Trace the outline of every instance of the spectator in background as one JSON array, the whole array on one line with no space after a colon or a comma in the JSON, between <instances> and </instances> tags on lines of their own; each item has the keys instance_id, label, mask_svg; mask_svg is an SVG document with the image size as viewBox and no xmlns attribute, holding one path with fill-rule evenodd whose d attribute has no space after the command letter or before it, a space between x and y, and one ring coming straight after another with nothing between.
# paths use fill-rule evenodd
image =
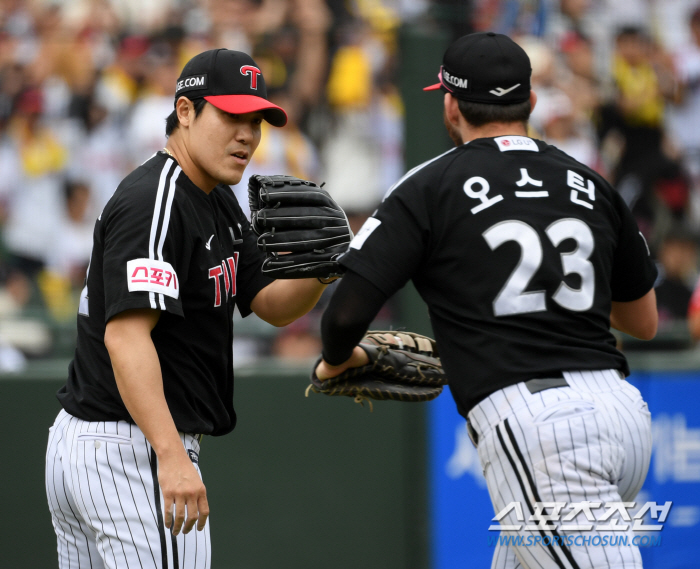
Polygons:
<instances>
[{"instance_id":1,"label":"spectator in background","mask_svg":"<svg viewBox=\"0 0 700 569\"><path fill-rule=\"evenodd\" d=\"M687 323L689 332L692 339L696 342L700 339L700 281L699 281L692 294L688 309L687 318Z\"/></svg>"},{"instance_id":2,"label":"spectator in background","mask_svg":"<svg viewBox=\"0 0 700 569\"><path fill-rule=\"evenodd\" d=\"M591 139L595 137L592 121L594 113L600 104L600 82L594 66L594 56L592 43L590 39L578 32L571 32L562 37L558 45L567 76L563 89L572 101L575 117L579 124L586 123Z\"/></svg>"},{"instance_id":3,"label":"spectator in background","mask_svg":"<svg viewBox=\"0 0 700 569\"><path fill-rule=\"evenodd\" d=\"M597 104L597 90L593 80L590 52L587 48L587 42L579 36L569 35L565 44L567 49L562 48L563 58L557 58L553 50L542 40L532 37L521 37L518 42L530 58L532 69L532 85L538 96L538 102L530 118L530 125L538 135L596 171L601 171L602 167L594 131L591 126L591 116L593 109Z\"/></svg>"},{"instance_id":4,"label":"spectator in background","mask_svg":"<svg viewBox=\"0 0 700 569\"><path fill-rule=\"evenodd\" d=\"M173 110L173 99L175 92L175 87L179 73L179 65L177 59L169 46L163 42L151 46L146 56L146 69L145 82L141 96L133 107L127 130L131 162L135 166L142 163L165 146L166 138L163 132L163 126L167 117Z\"/></svg>"},{"instance_id":5,"label":"spectator in background","mask_svg":"<svg viewBox=\"0 0 700 569\"><path fill-rule=\"evenodd\" d=\"M9 127L9 135L17 157L13 168L1 175L13 178L16 185L8 198L8 217L4 232L5 244L11 255L10 262L15 268L33 278L45 264L47 252L56 236L58 213L62 210L62 175L68 159L67 151L55 134L42 120L43 99L41 91L34 88L26 91L19 96L15 115Z\"/></svg>"},{"instance_id":6,"label":"spectator in background","mask_svg":"<svg viewBox=\"0 0 700 569\"><path fill-rule=\"evenodd\" d=\"M50 260L46 267L67 281L73 289L82 289L91 254L94 223L94 219L88 215L91 195L90 188L85 182L67 180L64 185L64 206L59 215L58 229L51 250Z\"/></svg>"},{"instance_id":7,"label":"spectator in background","mask_svg":"<svg viewBox=\"0 0 700 569\"><path fill-rule=\"evenodd\" d=\"M104 67L99 77L95 88L97 98L102 102L109 113L119 120L125 119L131 107L138 98L140 86L145 74L144 54L148 51L149 43L146 37L130 35L121 39L117 48L114 61Z\"/></svg>"},{"instance_id":8,"label":"spectator in background","mask_svg":"<svg viewBox=\"0 0 700 569\"><path fill-rule=\"evenodd\" d=\"M395 87L390 82L394 66L393 53L395 37L391 21L380 18L371 22L355 22L343 28L343 41L333 57L327 87L327 98L334 115L333 126L324 142L324 177L333 196L348 214L352 229L356 232L369 214L376 207L384 193L403 173L401 150L403 109Z\"/></svg>"},{"instance_id":9,"label":"spectator in background","mask_svg":"<svg viewBox=\"0 0 700 569\"><path fill-rule=\"evenodd\" d=\"M577 120L573 103L565 93L561 92L549 98L544 115L543 126L543 133L545 140L592 169L600 171L601 166L595 138L587 123Z\"/></svg>"},{"instance_id":10,"label":"spectator in background","mask_svg":"<svg viewBox=\"0 0 700 569\"><path fill-rule=\"evenodd\" d=\"M700 5L691 13L690 20L691 42L678 48L673 55L673 60L678 79L679 89L678 101L668 106L667 123L670 136L679 149L685 170L690 179L691 187L689 210L690 220L695 228L700 228Z\"/></svg>"},{"instance_id":11,"label":"spectator in background","mask_svg":"<svg viewBox=\"0 0 700 569\"><path fill-rule=\"evenodd\" d=\"M659 319L659 328L663 330L686 318L693 292L693 286L698 274L698 244L697 235L688 230L681 225L677 225L668 234L659 246L658 261L659 275L655 286Z\"/></svg>"},{"instance_id":12,"label":"spectator in background","mask_svg":"<svg viewBox=\"0 0 700 569\"><path fill-rule=\"evenodd\" d=\"M93 93L85 97L75 97L71 106L74 114L70 126L70 160L68 168L68 177L75 180L85 180L91 190L88 216L93 220L98 217L106 203L128 170L130 163L126 152L114 151L124 145L125 136L124 129L114 115L109 113L106 107Z\"/></svg>"},{"instance_id":13,"label":"spectator in background","mask_svg":"<svg viewBox=\"0 0 700 569\"><path fill-rule=\"evenodd\" d=\"M655 185L662 176L669 162L662 145L664 137L663 124L665 99L673 97L673 85L658 70L653 43L642 29L634 27L625 27L618 32L616 39L616 50L613 67L613 77L617 92L616 101L602 108L599 135L602 140L614 129L622 137L623 145L621 155L613 173L613 178L617 189L634 214L643 233L649 237L652 231L658 205L654 191Z\"/></svg>"},{"instance_id":14,"label":"spectator in background","mask_svg":"<svg viewBox=\"0 0 700 569\"><path fill-rule=\"evenodd\" d=\"M89 214L90 196L90 187L83 182L67 180L64 185L64 207L57 213L58 219L55 238L48 252L46 268L38 275L37 282L45 303L54 321L73 320L78 307L79 294L83 287L92 249L92 240L95 218Z\"/></svg>"}]
</instances>

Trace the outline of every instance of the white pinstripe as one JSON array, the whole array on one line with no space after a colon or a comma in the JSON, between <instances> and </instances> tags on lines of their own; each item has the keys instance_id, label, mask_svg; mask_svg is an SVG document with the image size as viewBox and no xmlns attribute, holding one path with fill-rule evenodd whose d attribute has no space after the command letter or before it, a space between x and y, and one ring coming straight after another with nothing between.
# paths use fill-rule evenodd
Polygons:
<instances>
[{"instance_id":1,"label":"white pinstripe","mask_svg":"<svg viewBox=\"0 0 700 569\"><path fill-rule=\"evenodd\" d=\"M61 411L50 431L46 462L46 491L56 535L60 569L164 569L163 556L168 569L209 569L210 565L209 522L202 532L195 531L172 538L168 530L164 530L166 549L164 556L161 547L161 536L155 502L155 489L151 466L151 447L138 427L125 422L90 422L81 420ZM192 435L180 434L185 448L199 452L199 440ZM177 568L173 564L176 556L179 562ZM163 503L162 492L158 498ZM175 541L177 551L172 550Z\"/></svg>"},{"instance_id":2,"label":"white pinstripe","mask_svg":"<svg viewBox=\"0 0 700 569\"><path fill-rule=\"evenodd\" d=\"M641 488L648 470L651 452L651 429L650 416L638 390L621 378L616 370L564 372L569 387L551 388L532 395L523 382L494 392L470 411L469 420L478 437L478 451L495 512L499 512L511 502L521 502L526 521L529 516L527 502L546 501L567 502L609 502L632 501ZM494 553L491 569L578 569L611 568L642 569L641 557L637 546L579 546L563 548L555 544L551 547L539 546L519 547L499 545ZM564 535L604 536L627 535L631 543L631 528L626 532L589 531L567 531ZM500 523L518 524L514 511ZM521 532L502 532L503 535L534 535L522 529ZM607 511L602 508L592 512L599 517ZM587 523L582 513L580 518L570 523Z\"/></svg>"}]
</instances>

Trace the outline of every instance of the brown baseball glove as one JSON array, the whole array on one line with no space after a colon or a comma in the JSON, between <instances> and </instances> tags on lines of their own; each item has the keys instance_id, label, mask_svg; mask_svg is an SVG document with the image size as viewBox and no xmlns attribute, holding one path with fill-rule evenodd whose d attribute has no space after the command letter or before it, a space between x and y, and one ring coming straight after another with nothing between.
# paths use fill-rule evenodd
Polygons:
<instances>
[{"instance_id":1,"label":"brown baseball glove","mask_svg":"<svg viewBox=\"0 0 700 569\"><path fill-rule=\"evenodd\" d=\"M354 397L356 402L361 403L366 399L418 402L432 400L438 396L447 382L439 357L435 341L428 337L409 332L385 331L368 331L359 345L368 355L369 365L348 369L336 377L321 381L316 375L315 370L321 360L317 361L311 374L311 382L306 391L307 398L310 391L336 396L340 395Z\"/></svg>"}]
</instances>

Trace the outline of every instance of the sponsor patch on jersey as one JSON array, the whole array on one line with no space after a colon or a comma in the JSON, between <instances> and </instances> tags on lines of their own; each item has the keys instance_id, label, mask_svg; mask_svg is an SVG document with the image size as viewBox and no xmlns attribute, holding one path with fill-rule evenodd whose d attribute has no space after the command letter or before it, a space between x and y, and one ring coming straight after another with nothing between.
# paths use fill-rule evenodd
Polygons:
<instances>
[{"instance_id":1,"label":"sponsor patch on jersey","mask_svg":"<svg viewBox=\"0 0 700 569\"><path fill-rule=\"evenodd\" d=\"M529 151L538 152L539 149L535 141L527 137L519 136L503 136L493 139L497 144L499 149L503 152L516 150L523 151Z\"/></svg>"},{"instance_id":2,"label":"sponsor patch on jersey","mask_svg":"<svg viewBox=\"0 0 700 569\"><path fill-rule=\"evenodd\" d=\"M350 248L361 249L366 240L379 225L381 225L381 221L373 217L369 217L365 222L361 228L352 240L350 244Z\"/></svg>"},{"instance_id":3,"label":"sponsor patch on jersey","mask_svg":"<svg viewBox=\"0 0 700 569\"><path fill-rule=\"evenodd\" d=\"M144 291L158 293L177 299L179 296L179 285L177 276L171 264L166 262L152 259L141 258L127 261L127 279L129 292Z\"/></svg>"}]
</instances>

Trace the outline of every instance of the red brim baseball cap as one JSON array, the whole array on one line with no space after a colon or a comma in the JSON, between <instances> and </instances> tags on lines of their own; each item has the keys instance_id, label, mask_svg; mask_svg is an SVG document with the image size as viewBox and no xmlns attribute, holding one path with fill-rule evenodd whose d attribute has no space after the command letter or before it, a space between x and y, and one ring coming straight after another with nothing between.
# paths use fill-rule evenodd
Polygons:
<instances>
[{"instance_id":1,"label":"red brim baseball cap","mask_svg":"<svg viewBox=\"0 0 700 569\"><path fill-rule=\"evenodd\" d=\"M287 123L287 116L284 110L268 100L264 78L260 69L252 58L247 53L226 49L216 49L201 53L191 59L185 66L176 84L175 104L181 95L191 99L203 98L216 107L228 113L241 114L262 111L266 120L274 126L281 127Z\"/></svg>"},{"instance_id":2,"label":"red brim baseball cap","mask_svg":"<svg viewBox=\"0 0 700 569\"><path fill-rule=\"evenodd\" d=\"M264 116L265 120L274 126L281 127L287 123L287 116L285 111L280 107L261 97L250 95L215 95L203 97L212 105L228 113L237 114L242 114L262 111Z\"/></svg>"},{"instance_id":3,"label":"red brim baseball cap","mask_svg":"<svg viewBox=\"0 0 700 569\"><path fill-rule=\"evenodd\" d=\"M424 91L442 90L461 100L491 104L514 104L527 101L530 96L531 80L531 66L529 58L524 50L508 36L491 32L478 32L461 37L448 47L443 58L443 63L438 74L439 83L424 87Z\"/></svg>"},{"instance_id":4,"label":"red brim baseball cap","mask_svg":"<svg viewBox=\"0 0 700 569\"><path fill-rule=\"evenodd\" d=\"M443 68L441 65L438 75L439 82L437 83L423 88L423 91L431 91L443 89L449 92L453 91L443 83L442 74Z\"/></svg>"}]
</instances>

